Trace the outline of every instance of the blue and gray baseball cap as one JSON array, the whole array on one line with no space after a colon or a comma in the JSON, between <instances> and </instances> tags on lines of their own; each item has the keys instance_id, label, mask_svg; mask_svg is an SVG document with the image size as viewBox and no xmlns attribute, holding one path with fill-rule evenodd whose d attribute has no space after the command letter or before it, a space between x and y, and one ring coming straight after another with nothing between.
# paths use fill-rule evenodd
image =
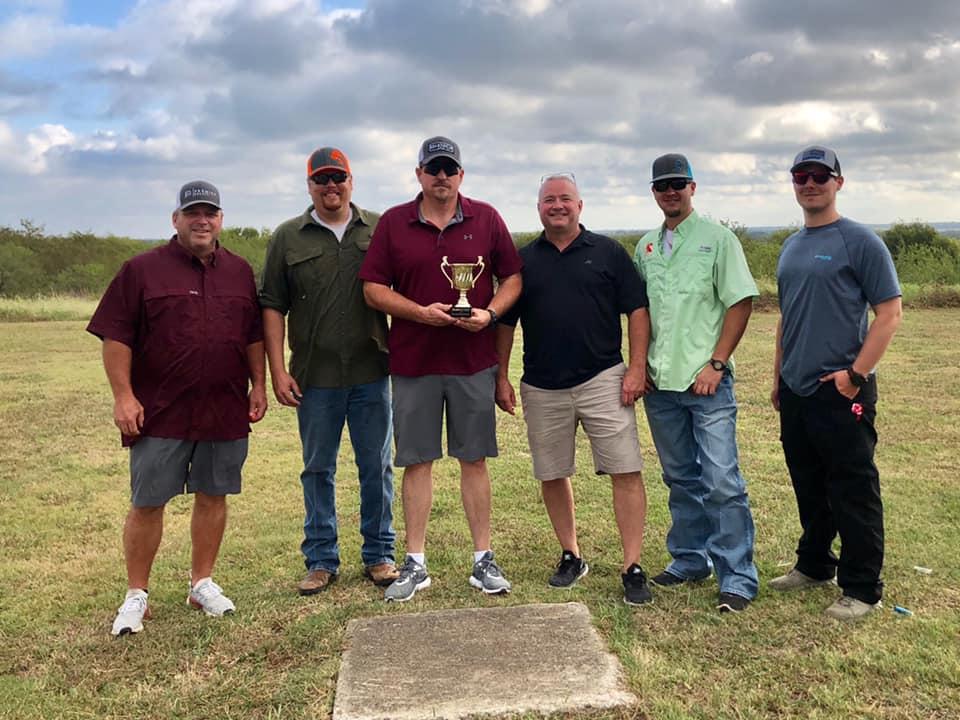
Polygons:
<instances>
[{"instance_id":1,"label":"blue and gray baseball cap","mask_svg":"<svg viewBox=\"0 0 960 720\"><path fill-rule=\"evenodd\" d=\"M827 168L839 176L841 172L840 164L836 154L833 150L820 145L813 145L805 148L797 154L791 167L791 172L795 171L798 167L807 164L818 164Z\"/></svg>"},{"instance_id":2,"label":"blue and gray baseball cap","mask_svg":"<svg viewBox=\"0 0 960 720\"><path fill-rule=\"evenodd\" d=\"M680 178L693 179L692 169L687 159L683 154L671 153L660 156L653 162L651 182L666 179Z\"/></svg>"},{"instance_id":3,"label":"blue and gray baseball cap","mask_svg":"<svg viewBox=\"0 0 960 720\"><path fill-rule=\"evenodd\" d=\"M218 209L222 209L221 204L220 194L217 188L209 182L199 180L186 183L181 188L177 197L177 205L176 210L182 210L193 205L200 204L206 204L214 206Z\"/></svg>"}]
</instances>

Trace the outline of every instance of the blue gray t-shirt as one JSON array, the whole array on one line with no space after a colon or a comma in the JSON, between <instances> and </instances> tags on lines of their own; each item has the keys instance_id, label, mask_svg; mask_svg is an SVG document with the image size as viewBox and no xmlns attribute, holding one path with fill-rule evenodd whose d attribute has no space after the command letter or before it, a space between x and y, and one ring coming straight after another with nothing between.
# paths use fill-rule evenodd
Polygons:
<instances>
[{"instance_id":1,"label":"blue gray t-shirt","mask_svg":"<svg viewBox=\"0 0 960 720\"><path fill-rule=\"evenodd\" d=\"M793 392L802 396L812 395L820 385L819 378L825 374L849 367L860 351L868 328L868 308L902 295L890 252L877 234L865 226L845 218L825 226L801 229L785 240L777 266L778 291L782 322L782 352L781 378Z\"/></svg>"}]
</instances>

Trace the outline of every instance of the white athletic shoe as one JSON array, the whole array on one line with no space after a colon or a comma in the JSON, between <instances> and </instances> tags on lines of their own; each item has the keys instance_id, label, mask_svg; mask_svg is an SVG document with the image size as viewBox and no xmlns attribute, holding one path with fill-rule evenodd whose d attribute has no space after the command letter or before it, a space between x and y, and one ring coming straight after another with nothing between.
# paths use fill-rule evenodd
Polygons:
<instances>
[{"instance_id":1,"label":"white athletic shoe","mask_svg":"<svg viewBox=\"0 0 960 720\"><path fill-rule=\"evenodd\" d=\"M119 608L110 633L115 636L137 633L143 630L143 619L151 617L148 605L148 593L141 589L129 589L124 602Z\"/></svg>"},{"instance_id":2,"label":"white athletic shoe","mask_svg":"<svg viewBox=\"0 0 960 720\"><path fill-rule=\"evenodd\" d=\"M187 604L198 609L202 609L207 616L218 617L235 612L235 604L224 595L221 588L209 578L204 578L191 588L187 598Z\"/></svg>"}]
</instances>

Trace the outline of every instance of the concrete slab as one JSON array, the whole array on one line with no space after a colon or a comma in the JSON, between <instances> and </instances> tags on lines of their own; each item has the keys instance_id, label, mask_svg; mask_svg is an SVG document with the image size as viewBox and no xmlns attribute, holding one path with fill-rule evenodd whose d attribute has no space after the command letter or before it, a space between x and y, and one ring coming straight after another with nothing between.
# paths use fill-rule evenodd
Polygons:
<instances>
[{"instance_id":1,"label":"concrete slab","mask_svg":"<svg viewBox=\"0 0 960 720\"><path fill-rule=\"evenodd\" d=\"M333 713L334 720L406 720L416 718L464 718L469 716L564 712L592 709L607 709L637 703L637 698L623 688L619 660L611 654L591 623L589 610L580 602L492 608L449 610L351 620L348 624Z\"/></svg>"}]
</instances>

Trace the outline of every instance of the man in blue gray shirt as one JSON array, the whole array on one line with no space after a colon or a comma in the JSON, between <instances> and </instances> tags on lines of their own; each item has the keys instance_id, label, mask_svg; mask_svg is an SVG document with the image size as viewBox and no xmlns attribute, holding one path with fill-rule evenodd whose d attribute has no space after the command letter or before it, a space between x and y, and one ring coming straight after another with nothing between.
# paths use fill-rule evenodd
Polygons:
<instances>
[{"instance_id":1,"label":"man in blue gray shirt","mask_svg":"<svg viewBox=\"0 0 960 720\"><path fill-rule=\"evenodd\" d=\"M877 384L875 369L901 321L901 292L891 255L881 239L871 229L840 216L836 208L836 196L845 183L835 151L821 146L810 146L796 156L791 171L796 198L803 211L805 227L786 239L776 268L781 316L777 330L772 405L780 412L781 440L797 501L802 534L798 544L796 565L790 572L769 582L771 588L784 592L837 582L843 595L826 610L826 615L841 620L859 619L880 606L883 586L880 576L884 552L883 513L878 472L875 464ZM838 533L842 544L839 559L830 548ZM875 319L868 325L868 307L874 309Z\"/></svg>"}]
</instances>

